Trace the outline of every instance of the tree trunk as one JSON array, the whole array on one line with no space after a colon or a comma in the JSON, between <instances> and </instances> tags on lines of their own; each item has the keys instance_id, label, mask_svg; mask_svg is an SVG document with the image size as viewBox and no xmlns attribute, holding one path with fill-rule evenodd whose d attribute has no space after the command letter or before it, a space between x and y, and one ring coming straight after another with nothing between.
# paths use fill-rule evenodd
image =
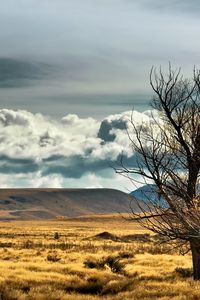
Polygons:
<instances>
[{"instance_id":1,"label":"tree trunk","mask_svg":"<svg viewBox=\"0 0 200 300\"><path fill-rule=\"evenodd\" d=\"M196 241L190 241L190 243L192 254L193 270L193 279L196 280L200 280L200 241L198 240Z\"/></svg>"}]
</instances>

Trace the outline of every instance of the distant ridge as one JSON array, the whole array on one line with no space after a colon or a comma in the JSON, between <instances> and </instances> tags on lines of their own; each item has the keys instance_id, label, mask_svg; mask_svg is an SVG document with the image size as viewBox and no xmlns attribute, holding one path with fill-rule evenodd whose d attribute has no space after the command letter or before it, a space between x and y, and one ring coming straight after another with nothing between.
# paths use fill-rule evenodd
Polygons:
<instances>
[{"instance_id":1,"label":"distant ridge","mask_svg":"<svg viewBox=\"0 0 200 300\"><path fill-rule=\"evenodd\" d=\"M166 202L162 196L160 198L158 192L158 187L154 184L147 184L131 192L130 195L134 197L135 198L147 203L158 204L159 204L163 207L166 207Z\"/></svg>"},{"instance_id":2,"label":"distant ridge","mask_svg":"<svg viewBox=\"0 0 200 300\"><path fill-rule=\"evenodd\" d=\"M157 186L154 184L146 184L131 192L130 194L138 199L145 201L151 201L156 202L158 199Z\"/></svg>"},{"instance_id":3,"label":"distant ridge","mask_svg":"<svg viewBox=\"0 0 200 300\"><path fill-rule=\"evenodd\" d=\"M135 198L121 191L113 189L0 189L0 220L15 220L17 219L21 220L42 219L53 219L62 216L71 218L81 216L95 214L104 214L129 212L130 210L129 206L131 201L132 210L138 211L139 209Z\"/></svg>"}]
</instances>

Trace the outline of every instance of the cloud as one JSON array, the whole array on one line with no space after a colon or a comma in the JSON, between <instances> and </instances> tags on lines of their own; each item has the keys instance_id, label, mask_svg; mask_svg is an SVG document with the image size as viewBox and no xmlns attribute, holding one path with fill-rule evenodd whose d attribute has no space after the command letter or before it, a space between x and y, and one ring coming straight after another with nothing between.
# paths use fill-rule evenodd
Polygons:
<instances>
[{"instance_id":1,"label":"cloud","mask_svg":"<svg viewBox=\"0 0 200 300\"><path fill-rule=\"evenodd\" d=\"M0 187L3 188L32 188L60 188L64 187L63 184L63 180L62 176L54 174L53 174L46 176L41 175L40 171L38 171L38 172L26 174L21 173L19 174L15 174L15 176L12 175L14 174L9 174L1 173L0 171Z\"/></svg>"},{"instance_id":2,"label":"cloud","mask_svg":"<svg viewBox=\"0 0 200 300\"><path fill-rule=\"evenodd\" d=\"M30 178L28 183L31 188L47 188L51 187L52 188L62 188L63 186L63 179L61 175L52 174L47 176L42 176L40 172L37 172L34 176L33 178Z\"/></svg>"},{"instance_id":3,"label":"cloud","mask_svg":"<svg viewBox=\"0 0 200 300\"><path fill-rule=\"evenodd\" d=\"M16 174L13 178L13 175L9 174L4 174L0 173L0 187L3 188L28 188L26 187L33 188L50 188L48 187L55 188L114 188L123 190L126 192L130 192L138 186L133 185L130 181L112 172L112 176L108 177L104 177L91 172L75 180L72 178L64 178L61 176L56 174L52 175L44 176L39 172L29 174Z\"/></svg>"},{"instance_id":4,"label":"cloud","mask_svg":"<svg viewBox=\"0 0 200 300\"><path fill-rule=\"evenodd\" d=\"M110 142L115 140L116 136L113 132L113 128L114 129L126 130L127 126L127 122L125 120L119 119L115 120L111 120L105 119L101 124L98 134L98 137L102 139L105 142Z\"/></svg>"},{"instance_id":5,"label":"cloud","mask_svg":"<svg viewBox=\"0 0 200 300\"><path fill-rule=\"evenodd\" d=\"M144 110L151 92L149 84L149 72L152 65L165 65L169 60L176 66L183 66L184 71L187 75L192 73L193 65L198 63L200 56L199 50L200 42L197 38L199 31L199 19L189 12L199 13L199 1L183 1L173 0L169 1L149 0L134 1L126 0L96 0L58 1L20 0L19 4L12 0L1 2L0 17L1 21L0 36L0 85L1 89L0 100L2 107L15 109L22 108L33 112L37 111L59 117L64 111L86 116L102 117L112 113L117 113L133 106L138 109Z\"/></svg>"},{"instance_id":6,"label":"cloud","mask_svg":"<svg viewBox=\"0 0 200 300\"><path fill-rule=\"evenodd\" d=\"M81 155L83 154L85 150L98 141L94 139L96 135L96 128L98 128L98 122L93 120L92 118L81 119L71 114L64 118L59 122L51 119L40 114L33 114L29 112L20 110L16 111L6 109L2 109L0 112L0 140L4 141L0 145L0 155L5 155L11 158L16 158L31 159L38 162L46 158L56 155L62 156Z\"/></svg>"},{"instance_id":7,"label":"cloud","mask_svg":"<svg viewBox=\"0 0 200 300\"><path fill-rule=\"evenodd\" d=\"M0 88L12 88L21 87L25 86L26 87L30 85L39 84L39 81L46 79L46 80L56 75L55 74L56 68L49 64L20 60L8 58L0 58Z\"/></svg>"},{"instance_id":8,"label":"cloud","mask_svg":"<svg viewBox=\"0 0 200 300\"><path fill-rule=\"evenodd\" d=\"M109 181L113 176L113 171L111 167L121 157L122 150L128 164L135 165L136 163L135 156L132 150L126 130L130 131L133 129L130 120L131 116L135 126L139 126L144 122L148 123L153 121L152 112L148 111L141 113L136 111L132 112L128 111L123 113L109 116L104 119L100 122L92 118L82 118L73 114L69 114L58 120L39 114L34 114L30 112L22 110L17 111L5 109L0 109L0 172L4 176L13 176L14 180L11 181L10 186L15 185L46 187L49 186L61 187L66 185L68 180L81 181L84 177L91 178L93 173L99 179L95 186L100 186L106 177ZM4 180L1 186L5 186ZM87 186L93 185L88 182Z\"/></svg>"}]
</instances>

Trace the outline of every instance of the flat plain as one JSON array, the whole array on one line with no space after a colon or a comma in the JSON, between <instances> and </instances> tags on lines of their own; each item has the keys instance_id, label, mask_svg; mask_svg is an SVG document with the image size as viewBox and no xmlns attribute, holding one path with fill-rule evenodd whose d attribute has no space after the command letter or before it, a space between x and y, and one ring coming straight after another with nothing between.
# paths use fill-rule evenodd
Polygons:
<instances>
[{"instance_id":1,"label":"flat plain","mask_svg":"<svg viewBox=\"0 0 200 300\"><path fill-rule=\"evenodd\" d=\"M181 300L200 299L200 283L193 281L191 275L191 258L190 253L182 256L177 249L160 241L158 237L143 229L136 223L125 220L119 215L99 215L70 219L60 219L49 221L0 221L0 300L24 299L73 300L95 300L99 299L116 300L122 300L168 299Z\"/></svg>"}]
</instances>

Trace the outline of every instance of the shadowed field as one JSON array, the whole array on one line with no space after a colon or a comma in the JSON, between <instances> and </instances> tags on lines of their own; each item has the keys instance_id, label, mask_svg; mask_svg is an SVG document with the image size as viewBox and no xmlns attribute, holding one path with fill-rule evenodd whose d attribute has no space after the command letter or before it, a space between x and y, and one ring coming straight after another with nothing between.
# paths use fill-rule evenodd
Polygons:
<instances>
[{"instance_id":1,"label":"shadowed field","mask_svg":"<svg viewBox=\"0 0 200 300\"><path fill-rule=\"evenodd\" d=\"M191 280L191 255L180 256L175 250L171 253L168 245L158 245L158 238L141 229L137 224L125 221L119 215L114 216L92 216L65 220L45 221L12 221L0 223L0 299L43 299L54 300L58 299L73 300L114 299L118 300L125 299L163 299L200 299L200 284Z\"/></svg>"}]
</instances>

